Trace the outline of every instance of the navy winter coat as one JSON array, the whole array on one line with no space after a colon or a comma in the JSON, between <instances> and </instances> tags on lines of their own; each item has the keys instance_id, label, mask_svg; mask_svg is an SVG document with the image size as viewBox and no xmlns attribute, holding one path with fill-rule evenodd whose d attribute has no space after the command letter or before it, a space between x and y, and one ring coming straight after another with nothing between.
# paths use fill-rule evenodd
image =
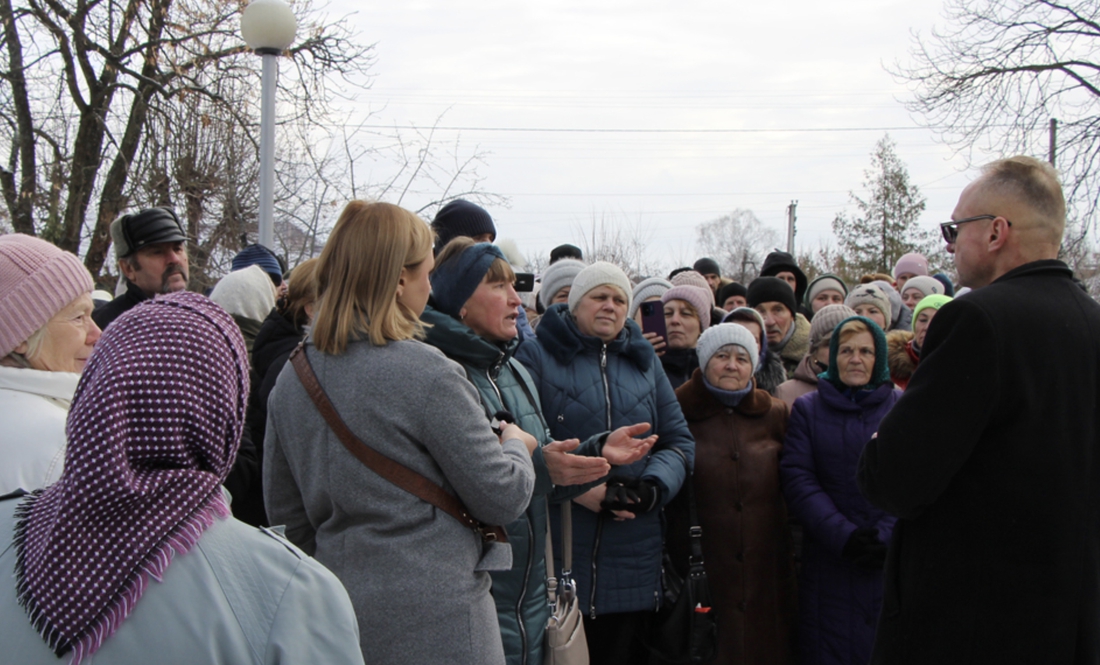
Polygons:
<instances>
[{"instance_id":1,"label":"navy winter coat","mask_svg":"<svg viewBox=\"0 0 1100 665\"><path fill-rule=\"evenodd\" d=\"M794 404L780 462L781 479L788 507L804 529L801 573L799 581L799 641L803 665L862 665L869 662L883 593L882 570L864 568L841 558L841 552L853 532L860 528L877 528L881 542L888 543L896 519L862 497L856 482L856 469L863 447L901 394L891 383L883 384L857 402L844 395L830 381L821 380L816 391L798 398Z\"/></svg>"},{"instance_id":2,"label":"navy winter coat","mask_svg":"<svg viewBox=\"0 0 1100 665\"><path fill-rule=\"evenodd\" d=\"M516 356L529 370L539 390L544 412L554 439L587 438L596 433L648 421L660 438L647 457L625 467L617 467L612 473L649 480L660 487L662 507L677 494L694 459L694 442L674 393L653 350L634 321L628 320L617 338L607 345L598 338L581 334L565 303L550 307L540 321L537 339L522 343ZM611 613L655 610L659 600L662 533L660 511L639 514L634 520L616 521L607 513L598 514L573 503L573 571L582 610L592 616ZM557 511L552 511L556 557L560 557L560 527Z\"/></svg>"}]
</instances>

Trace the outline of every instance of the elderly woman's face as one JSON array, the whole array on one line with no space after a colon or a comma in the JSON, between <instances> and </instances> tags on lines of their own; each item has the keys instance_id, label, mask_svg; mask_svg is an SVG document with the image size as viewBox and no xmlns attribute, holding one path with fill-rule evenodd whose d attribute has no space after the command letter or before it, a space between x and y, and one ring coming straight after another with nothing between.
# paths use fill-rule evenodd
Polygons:
<instances>
[{"instance_id":1,"label":"elderly woman's face","mask_svg":"<svg viewBox=\"0 0 1100 665\"><path fill-rule=\"evenodd\" d=\"M929 325L938 310L932 307L925 307L920 313L913 323L914 341L918 347L922 347L924 342Z\"/></svg>"},{"instance_id":2,"label":"elderly woman's face","mask_svg":"<svg viewBox=\"0 0 1100 665\"><path fill-rule=\"evenodd\" d=\"M489 282L484 278L460 311L460 318L470 329L483 338L495 342L508 342L517 335L516 323L518 316L518 308L522 303L515 290L512 283L503 281Z\"/></svg>"},{"instance_id":3,"label":"elderly woman's face","mask_svg":"<svg viewBox=\"0 0 1100 665\"><path fill-rule=\"evenodd\" d=\"M870 382L875 362L875 349L874 338L870 332L861 332L848 337L838 345L836 360L840 381L849 387L858 387L866 385Z\"/></svg>"},{"instance_id":4,"label":"elderly woman's face","mask_svg":"<svg viewBox=\"0 0 1100 665\"><path fill-rule=\"evenodd\" d=\"M733 344L728 344L719 348L709 360L704 372L704 376L709 384L719 389L731 391L741 390L748 386L753 374L752 361L748 352L743 347Z\"/></svg>"},{"instance_id":5,"label":"elderly woman's face","mask_svg":"<svg viewBox=\"0 0 1100 665\"><path fill-rule=\"evenodd\" d=\"M101 333L91 316L94 306L90 293L80 296L56 313L45 325L45 334L36 352L26 358L34 370L81 373ZM19 353L26 353L28 347L25 342L15 349Z\"/></svg>"},{"instance_id":6,"label":"elderly woman's face","mask_svg":"<svg viewBox=\"0 0 1100 665\"><path fill-rule=\"evenodd\" d=\"M664 311L668 340L668 346L673 349L691 349L696 347L701 331L701 324L699 318L691 304L683 300L673 299L664 305Z\"/></svg>"},{"instance_id":7,"label":"elderly woman's face","mask_svg":"<svg viewBox=\"0 0 1100 665\"><path fill-rule=\"evenodd\" d=\"M605 342L613 341L624 327L628 310L626 295L617 287L605 284L596 287L587 292L580 300L573 314L580 332L585 335L598 337Z\"/></svg>"}]
</instances>

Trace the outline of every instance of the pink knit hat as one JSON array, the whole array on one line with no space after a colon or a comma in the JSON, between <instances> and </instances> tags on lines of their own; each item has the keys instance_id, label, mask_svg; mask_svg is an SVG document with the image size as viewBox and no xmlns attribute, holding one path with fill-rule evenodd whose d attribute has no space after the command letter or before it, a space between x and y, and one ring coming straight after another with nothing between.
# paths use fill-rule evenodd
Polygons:
<instances>
[{"instance_id":1,"label":"pink knit hat","mask_svg":"<svg viewBox=\"0 0 1100 665\"><path fill-rule=\"evenodd\" d=\"M663 294L662 303L666 304L671 300L681 300L690 304L695 311L700 322L700 332L707 330L710 323L711 299L712 293L708 287L704 288L685 284L680 286L675 286Z\"/></svg>"},{"instance_id":2,"label":"pink knit hat","mask_svg":"<svg viewBox=\"0 0 1100 665\"><path fill-rule=\"evenodd\" d=\"M0 321L0 357L6 356L51 319L54 315L81 295L92 292L93 285L92 277L76 256L40 239L22 234L0 235L0 309L4 314Z\"/></svg>"}]
</instances>

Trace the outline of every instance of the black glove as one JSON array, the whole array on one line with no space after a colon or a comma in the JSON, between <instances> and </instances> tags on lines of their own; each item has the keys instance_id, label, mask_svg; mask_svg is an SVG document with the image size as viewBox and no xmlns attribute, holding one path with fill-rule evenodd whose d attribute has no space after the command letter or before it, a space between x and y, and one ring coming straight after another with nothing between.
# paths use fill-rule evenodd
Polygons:
<instances>
[{"instance_id":1,"label":"black glove","mask_svg":"<svg viewBox=\"0 0 1100 665\"><path fill-rule=\"evenodd\" d=\"M887 550L887 546L879 540L877 528L861 528L852 533L842 551L843 558L859 566L874 569L880 569L884 566Z\"/></svg>"},{"instance_id":2,"label":"black glove","mask_svg":"<svg viewBox=\"0 0 1100 665\"><path fill-rule=\"evenodd\" d=\"M607 488L605 498L601 503L601 509L612 511L629 511L637 514L651 511L658 505L660 497L659 488L652 482L636 478L612 477L606 483Z\"/></svg>"}]
</instances>

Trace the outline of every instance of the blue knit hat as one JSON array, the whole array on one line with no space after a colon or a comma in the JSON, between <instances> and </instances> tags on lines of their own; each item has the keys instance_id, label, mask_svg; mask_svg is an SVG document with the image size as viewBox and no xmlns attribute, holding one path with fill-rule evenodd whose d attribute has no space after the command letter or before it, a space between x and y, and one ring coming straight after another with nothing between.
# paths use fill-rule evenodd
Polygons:
<instances>
[{"instance_id":1,"label":"blue knit hat","mask_svg":"<svg viewBox=\"0 0 1100 665\"><path fill-rule=\"evenodd\" d=\"M818 375L819 379L827 381L840 390L845 390L850 388L840 380L837 362L837 356L841 332L848 323L854 321L859 321L865 324L871 332L875 346L875 360L870 379L866 387L872 389L891 382L888 364L888 349L885 333L874 321L862 316L854 316L843 320L834 328L830 343L830 358L829 367L827 371Z\"/></svg>"},{"instance_id":2,"label":"blue knit hat","mask_svg":"<svg viewBox=\"0 0 1100 665\"><path fill-rule=\"evenodd\" d=\"M495 260L499 259L507 261L501 250L491 243L477 243L442 264L437 264L430 276L432 291L432 304L435 309L456 318L466 301L473 295Z\"/></svg>"},{"instance_id":3,"label":"blue knit hat","mask_svg":"<svg viewBox=\"0 0 1100 665\"><path fill-rule=\"evenodd\" d=\"M257 265L270 276L272 280L277 286L282 283L283 273L280 265L274 254L267 248L260 244L253 244L245 248L232 259L231 270L235 271L247 268L252 265Z\"/></svg>"}]
</instances>

